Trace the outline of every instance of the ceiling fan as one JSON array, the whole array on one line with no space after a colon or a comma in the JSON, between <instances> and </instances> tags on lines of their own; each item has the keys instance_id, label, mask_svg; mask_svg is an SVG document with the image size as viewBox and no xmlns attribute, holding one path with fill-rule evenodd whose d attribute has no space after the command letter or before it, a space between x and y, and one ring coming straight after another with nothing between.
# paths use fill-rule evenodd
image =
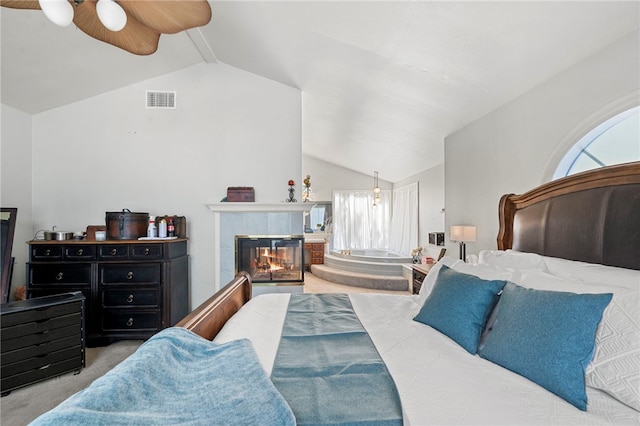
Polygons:
<instances>
[{"instance_id":1,"label":"ceiling fan","mask_svg":"<svg viewBox=\"0 0 640 426\"><path fill-rule=\"evenodd\" d=\"M207 0L117 0L46 0L0 0L0 6L18 9L41 9L50 20L57 25L66 26L72 22L81 30L92 37L138 55L148 55L156 52L161 34L173 34L188 29L205 25L211 20L211 9Z\"/></svg>"}]
</instances>

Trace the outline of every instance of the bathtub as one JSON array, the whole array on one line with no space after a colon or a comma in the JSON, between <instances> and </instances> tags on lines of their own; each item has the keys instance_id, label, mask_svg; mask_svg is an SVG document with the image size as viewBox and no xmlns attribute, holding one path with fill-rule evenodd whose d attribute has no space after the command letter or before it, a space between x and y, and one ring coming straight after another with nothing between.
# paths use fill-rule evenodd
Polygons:
<instances>
[{"instance_id":1,"label":"bathtub","mask_svg":"<svg viewBox=\"0 0 640 426\"><path fill-rule=\"evenodd\" d=\"M412 259L410 256L406 256L378 249L367 249L363 250L346 250L334 251L330 253L336 256L353 260L381 263L412 263Z\"/></svg>"},{"instance_id":2,"label":"bathtub","mask_svg":"<svg viewBox=\"0 0 640 426\"><path fill-rule=\"evenodd\" d=\"M412 258L408 256L404 256L392 253L382 250L335 250L325 255L324 262L326 266L348 272L374 275L395 276L401 276L405 275L404 270L407 264L412 264Z\"/></svg>"}]
</instances>

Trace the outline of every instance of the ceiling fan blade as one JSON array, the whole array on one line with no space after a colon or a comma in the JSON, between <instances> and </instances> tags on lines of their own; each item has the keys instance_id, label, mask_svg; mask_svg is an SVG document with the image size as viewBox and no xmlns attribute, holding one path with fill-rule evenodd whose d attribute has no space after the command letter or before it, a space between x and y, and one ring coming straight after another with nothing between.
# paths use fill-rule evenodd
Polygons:
<instances>
[{"instance_id":1,"label":"ceiling fan blade","mask_svg":"<svg viewBox=\"0 0 640 426\"><path fill-rule=\"evenodd\" d=\"M160 36L160 33L144 25L133 17L129 15L125 26L122 30L115 32L108 30L100 21L96 12L96 0L85 0L75 8L75 13L73 21L77 27L88 35L94 38L123 49L129 52L140 55L148 55L154 53L157 49Z\"/></svg>"},{"instance_id":2,"label":"ceiling fan blade","mask_svg":"<svg viewBox=\"0 0 640 426\"><path fill-rule=\"evenodd\" d=\"M207 0L119 0L118 2L127 13L130 16L134 17L144 25L161 33L172 34L188 29L205 25L210 21L212 13L209 4Z\"/></svg>"},{"instance_id":3,"label":"ceiling fan blade","mask_svg":"<svg viewBox=\"0 0 640 426\"><path fill-rule=\"evenodd\" d=\"M39 2L38 0L0 0L0 6L11 8L20 9L40 9Z\"/></svg>"}]
</instances>

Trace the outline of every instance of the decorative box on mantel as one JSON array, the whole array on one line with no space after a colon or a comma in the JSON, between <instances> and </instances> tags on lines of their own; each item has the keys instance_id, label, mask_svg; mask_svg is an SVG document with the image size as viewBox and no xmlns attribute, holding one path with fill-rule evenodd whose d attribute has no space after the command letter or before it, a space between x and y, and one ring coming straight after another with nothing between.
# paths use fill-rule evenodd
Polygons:
<instances>
[{"instance_id":1,"label":"decorative box on mantel","mask_svg":"<svg viewBox=\"0 0 640 426\"><path fill-rule=\"evenodd\" d=\"M255 202L255 195L253 187L228 187L227 192L227 202Z\"/></svg>"}]
</instances>

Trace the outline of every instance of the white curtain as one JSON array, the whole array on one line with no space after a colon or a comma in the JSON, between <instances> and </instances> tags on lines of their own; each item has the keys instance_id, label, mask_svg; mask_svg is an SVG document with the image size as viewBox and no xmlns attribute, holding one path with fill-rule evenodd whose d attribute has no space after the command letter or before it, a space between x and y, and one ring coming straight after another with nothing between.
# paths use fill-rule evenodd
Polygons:
<instances>
[{"instance_id":1,"label":"white curtain","mask_svg":"<svg viewBox=\"0 0 640 426\"><path fill-rule=\"evenodd\" d=\"M391 223L390 227L389 250L396 253L409 255L414 248L418 247L419 236L418 233L419 212L418 207L418 183L415 182L393 190L393 202Z\"/></svg>"},{"instance_id":2,"label":"white curtain","mask_svg":"<svg viewBox=\"0 0 640 426\"><path fill-rule=\"evenodd\" d=\"M335 250L350 249L378 249L389 250L389 230L391 214L391 191L383 190L380 194L381 201L377 207L373 208L374 198L373 190L341 190L334 191L333 210L333 227L334 239L333 246Z\"/></svg>"}]
</instances>

